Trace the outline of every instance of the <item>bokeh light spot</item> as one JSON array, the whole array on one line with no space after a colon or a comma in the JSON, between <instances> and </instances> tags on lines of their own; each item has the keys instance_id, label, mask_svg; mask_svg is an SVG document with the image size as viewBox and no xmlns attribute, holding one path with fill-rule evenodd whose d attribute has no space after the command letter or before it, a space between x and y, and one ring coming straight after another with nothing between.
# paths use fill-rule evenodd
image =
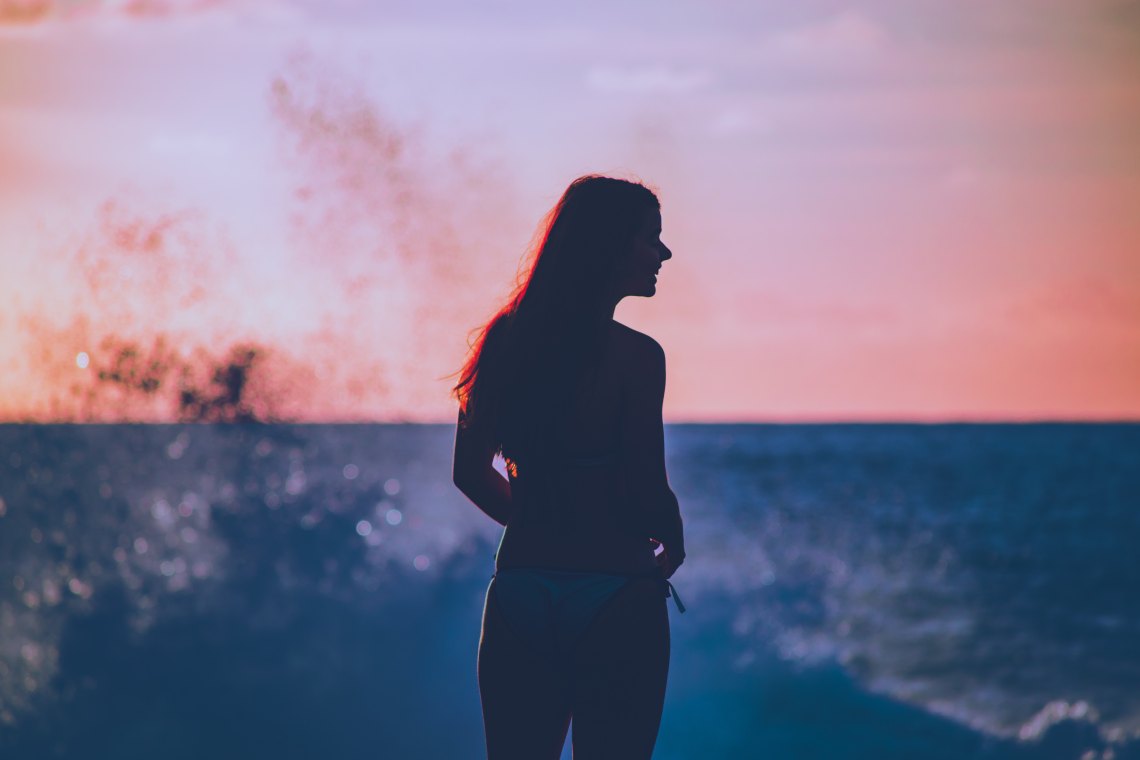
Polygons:
<instances>
[{"instance_id":1,"label":"bokeh light spot","mask_svg":"<svg viewBox=\"0 0 1140 760\"><path fill-rule=\"evenodd\" d=\"M71 593L85 599L91 596L93 590L91 586L77 577L73 577L68 582L68 588Z\"/></svg>"}]
</instances>

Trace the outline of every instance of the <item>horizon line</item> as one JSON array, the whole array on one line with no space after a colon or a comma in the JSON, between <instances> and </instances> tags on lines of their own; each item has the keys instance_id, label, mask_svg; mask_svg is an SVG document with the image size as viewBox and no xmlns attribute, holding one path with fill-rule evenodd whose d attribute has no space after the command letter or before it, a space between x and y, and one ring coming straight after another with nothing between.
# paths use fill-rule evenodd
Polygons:
<instances>
[{"instance_id":1,"label":"horizon line","mask_svg":"<svg viewBox=\"0 0 1140 760\"><path fill-rule=\"evenodd\" d=\"M998 425L1099 424L1140 424L1140 416L1068 417L1061 416L1019 417L948 416L944 417L788 417L748 418L694 418L664 419L664 425L916 425ZM104 426L247 425L270 425L309 426L326 425L349 426L417 426L456 425L456 420L397 418L393 419L346 419L300 420L278 419L231 422L203 420L124 420L102 421L50 420L0 420L0 426Z\"/></svg>"}]
</instances>

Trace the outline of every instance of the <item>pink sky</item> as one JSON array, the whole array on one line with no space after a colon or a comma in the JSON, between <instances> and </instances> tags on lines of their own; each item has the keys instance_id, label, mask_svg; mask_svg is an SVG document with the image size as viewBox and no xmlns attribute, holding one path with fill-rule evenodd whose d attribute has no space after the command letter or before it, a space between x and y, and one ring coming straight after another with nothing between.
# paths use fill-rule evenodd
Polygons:
<instances>
[{"instance_id":1,"label":"pink sky","mask_svg":"<svg viewBox=\"0 0 1140 760\"><path fill-rule=\"evenodd\" d=\"M594 171L644 179L660 192L666 241L674 251L652 299L625 299L615 316L660 341L669 359L666 417L669 421L1081 419L1140 418L1140 9L1120 0L799 2L579 3L572 13L512 0L476 12L469 4L141 0L103 3L0 0L0 363L0 420L171 419L168 404L119 398L93 379L113 345L162 337L185 356L223 356L233 344L255 344L267 353L257 390L286 418L315 421L454 421L449 377L463 362L467 336L503 302L539 219L575 175Z\"/></svg>"}]
</instances>

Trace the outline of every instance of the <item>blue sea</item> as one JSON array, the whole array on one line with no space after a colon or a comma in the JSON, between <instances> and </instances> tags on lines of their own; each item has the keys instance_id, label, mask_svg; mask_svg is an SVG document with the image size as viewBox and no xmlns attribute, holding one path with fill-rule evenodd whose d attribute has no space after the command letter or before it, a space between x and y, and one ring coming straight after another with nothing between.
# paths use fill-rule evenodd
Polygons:
<instances>
[{"instance_id":1,"label":"blue sea","mask_svg":"<svg viewBox=\"0 0 1140 760\"><path fill-rule=\"evenodd\" d=\"M212 758L481 758L483 737L475 668L481 611L501 530L451 484L452 425L0 425L0 758ZM673 645L667 697L655 758L821 758L1126 760L1140 757L1140 424L763 425L667 425L668 473L686 519L688 559L673 580L689 611L669 607Z\"/></svg>"}]
</instances>

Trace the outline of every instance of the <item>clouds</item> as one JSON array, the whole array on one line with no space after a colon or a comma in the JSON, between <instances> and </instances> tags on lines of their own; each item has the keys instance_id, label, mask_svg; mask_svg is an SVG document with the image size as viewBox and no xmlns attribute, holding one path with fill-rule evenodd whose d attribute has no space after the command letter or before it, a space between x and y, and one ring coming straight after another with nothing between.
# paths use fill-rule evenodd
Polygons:
<instances>
[{"instance_id":1,"label":"clouds","mask_svg":"<svg viewBox=\"0 0 1140 760\"><path fill-rule=\"evenodd\" d=\"M811 24L775 32L762 45L776 59L795 63L816 65L821 64L834 65L867 59L885 48L889 40L887 29L863 13L851 10L845 10Z\"/></svg>"},{"instance_id":2,"label":"clouds","mask_svg":"<svg viewBox=\"0 0 1140 760\"><path fill-rule=\"evenodd\" d=\"M587 73L586 81L588 86L601 92L634 93L684 93L699 89L709 84L712 80L712 76L708 71L675 69L665 65L648 65L644 66L623 67L603 66L591 67Z\"/></svg>"},{"instance_id":3,"label":"clouds","mask_svg":"<svg viewBox=\"0 0 1140 760\"><path fill-rule=\"evenodd\" d=\"M51 15L53 8L52 0L0 0L0 25L11 25L15 26L38 23L46 19Z\"/></svg>"},{"instance_id":4,"label":"clouds","mask_svg":"<svg viewBox=\"0 0 1140 760\"><path fill-rule=\"evenodd\" d=\"M285 0L6 0L0 0L0 33L11 33L37 26L63 25L68 26L96 24L139 23L162 22L208 18L225 22L259 20L281 21L297 19L300 11L296 5Z\"/></svg>"}]
</instances>

